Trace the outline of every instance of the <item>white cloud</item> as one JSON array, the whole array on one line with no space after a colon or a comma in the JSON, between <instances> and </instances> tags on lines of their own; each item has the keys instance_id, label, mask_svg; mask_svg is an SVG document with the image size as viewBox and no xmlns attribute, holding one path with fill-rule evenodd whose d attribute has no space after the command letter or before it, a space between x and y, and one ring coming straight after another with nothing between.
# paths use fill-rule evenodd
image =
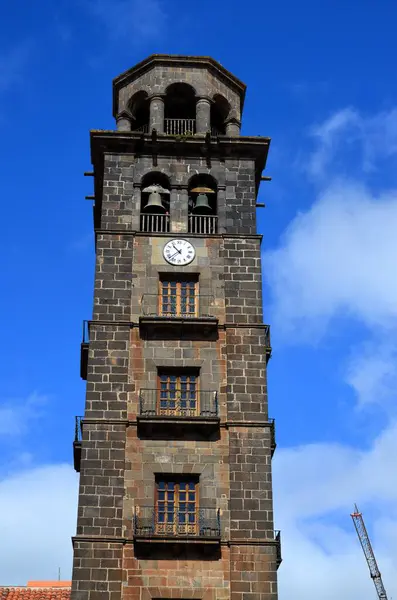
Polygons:
<instances>
[{"instance_id":1,"label":"white cloud","mask_svg":"<svg viewBox=\"0 0 397 600\"><path fill-rule=\"evenodd\" d=\"M287 229L278 248L264 255L264 272L271 286L274 298L276 315L280 321L296 327L322 328L341 312L351 315L370 327L388 327L397 323L397 190L376 196L362 186L347 182L341 182L325 190L309 210L296 216Z\"/></svg>"},{"instance_id":2,"label":"white cloud","mask_svg":"<svg viewBox=\"0 0 397 600\"><path fill-rule=\"evenodd\" d=\"M109 38L116 41L125 40L133 44L141 43L143 41L157 39L165 33L166 29L166 15L163 8L161 0L92 0L88 5L93 15L98 18L108 32Z\"/></svg>"},{"instance_id":3,"label":"white cloud","mask_svg":"<svg viewBox=\"0 0 397 600\"><path fill-rule=\"evenodd\" d=\"M334 114L321 124L312 128L311 133L317 143L317 148L313 153L309 161L309 173L316 177L324 175L324 171L334 156L339 144L342 140L342 136L346 139L347 131L354 132L355 136L361 135L360 118L356 111L350 108L346 108Z\"/></svg>"},{"instance_id":4,"label":"white cloud","mask_svg":"<svg viewBox=\"0 0 397 600\"><path fill-rule=\"evenodd\" d=\"M333 172L335 165L333 164L338 157L344 157L344 163L347 152L351 150L358 156L360 168L364 171L369 171L376 168L376 163L397 153L397 107L371 116L363 115L353 108L345 108L330 116L327 120L311 129L311 134L316 144L316 148L308 161L308 171L311 176L322 179L328 174ZM343 161L337 166L343 170Z\"/></svg>"},{"instance_id":5,"label":"white cloud","mask_svg":"<svg viewBox=\"0 0 397 600\"><path fill-rule=\"evenodd\" d=\"M24 399L5 399L0 402L0 436L8 436L13 437L22 435L27 432L32 420L39 418L43 415L41 408L48 402L48 397L33 393Z\"/></svg>"},{"instance_id":6,"label":"white cloud","mask_svg":"<svg viewBox=\"0 0 397 600\"><path fill-rule=\"evenodd\" d=\"M0 480L0 536L1 540L0 557L0 585L25 585L28 580L44 580L57 579L59 567L61 570L61 577L66 580L71 578L72 553L71 536L75 534L76 528L78 478L71 466L65 464L45 466L22 472Z\"/></svg>"},{"instance_id":7,"label":"white cloud","mask_svg":"<svg viewBox=\"0 0 397 600\"><path fill-rule=\"evenodd\" d=\"M391 336L389 341L373 337L371 341L366 342L359 347L353 349L350 359L346 368L345 380L353 388L357 395L361 408L370 404L377 404L387 408L389 412L395 408L396 393L397 387L397 345L393 336Z\"/></svg>"},{"instance_id":8,"label":"white cloud","mask_svg":"<svg viewBox=\"0 0 397 600\"><path fill-rule=\"evenodd\" d=\"M326 336L339 335L343 326L343 343L337 358L345 363L345 381L355 390L360 408L374 402L389 410L389 424L368 449L359 449L349 445L316 443L277 451L274 462L275 505L276 525L282 529L284 562L279 570L280 600L293 597L297 600L355 600L376 595L350 515L356 501L364 514L389 597L397 597L395 570L397 555L397 481L394 475L394 458L397 452L397 423L395 419L397 378L397 189L376 193L364 184L364 173L379 166L379 161L393 156L397 150L397 110L364 118L357 110L346 108L312 130L317 146L309 161L309 170L320 190L311 207L294 218L284 233L277 248L264 254L263 268L272 292L274 329L284 341L319 343ZM354 166L355 179L345 177L346 155L353 149L359 155ZM360 323L360 335L366 331L367 340L358 343L350 326Z\"/></svg>"},{"instance_id":9,"label":"white cloud","mask_svg":"<svg viewBox=\"0 0 397 600\"><path fill-rule=\"evenodd\" d=\"M292 597L296 600L360 600L375 594L366 563L350 515L355 502L364 513L386 589L390 597L397 597L397 585L395 577L395 566L397 559L397 479L390 474L394 472L394 457L397 452L397 423L392 423L367 451L360 451L352 447L334 444L315 444L294 448L277 450L274 461L274 480L276 525L282 529L283 561L279 571L280 600L286 600Z\"/></svg>"},{"instance_id":10,"label":"white cloud","mask_svg":"<svg viewBox=\"0 0 397 600\"><path fill-rule=\"evenodd\" d=\"M278 248L264 254L263 268L272 293L272 322L279 337L300 343L318 341L326 334L333 334L339 317L354 319L368 330L368 341L362 346L346 347L346 356L350 354L345 366L346 380L354 389L362 406L371 403L385 404L395 393L397 382L396 358L397 352L397 190L376 194L356 182L341 180L322 191L310 209L296 216L285 231Z\"/></svg>"}]
</instances>

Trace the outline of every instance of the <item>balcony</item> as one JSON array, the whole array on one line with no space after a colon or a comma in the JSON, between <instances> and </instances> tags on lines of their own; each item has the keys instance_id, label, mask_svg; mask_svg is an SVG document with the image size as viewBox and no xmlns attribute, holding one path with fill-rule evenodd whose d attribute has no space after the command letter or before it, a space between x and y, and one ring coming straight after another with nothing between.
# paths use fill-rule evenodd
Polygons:
<instances>
[{"instance_id":1,"label":"balcony","mask_svg":"<svg viewBox=\"0 0 397 600\"><path fill-rule=\"evenodd\" d=\"M221 135L225 135L225 133L223 132L218 128L214 126L211 126L211 136L213 137L217 137Z\"/></svg>"},{"instance_id":2,"label":"balcony","mask_svg":"<svg viewBox=\"0 0 397 600\"><path fill-rule=\"evenodd\" d=\"M270 427L270 438L271 456L273 457L275 451L277 446L276 442L275 427L275 419L273 418L274 419L269 419Z\"/></svg>"},{"instance_id":3,"label":"balcony","mask_svg":"<svg viewBox=\"0 0 397 600\"><path fill-rule=\"evenodd\" d=\"M191 233L209 235L216 234L218 230L218 217L214 215L194 215L190 214L188 218L188 232Z\"/></svg>"},{"instance_id":4,"label":"balcony","mask_svg":"<svg viewBox=\"0 0 397 600\"><path fill-rule=\"evenodd\" d=\"M133 526L134 543L142 544L148 543L151 545L155 542L162 544L181 544L212 545L219 546L221 539L220 510L215 508L199 508L193 513L183 513L177 510L173 512L159 513L156 507L150 506L135 507Z\"/></svg>"},{"instance_id":5,"label":"balcony","mask_svg":"<svg viewBox=\"0 0 397 600\"><path fill-rule=\"evenodd\" d=\"M143 294L141 302L142 315L139 320L141 333L161 339L175 339L187 336L191 339L217 339L218 319L213 312L214 296L210 295L192 294L185 296L181 294L174 294L170 296L163 296L159 294Z\"/></svg>"},{"instance_id":6,"label":"balcony","mask_svg":"<svg viewBox=\"0 0 397 600\"><path fill-rule=\"evenodd\" d=\"M266 324L265 335L265 343L266 361L266 365L268 362L271 357L272 352L270 334L270 326Z\"/></svg>"},{"instance_id":7,"label":"balcony","mask_svg":"<svg viewBox=\"0 0 397 600\"><path fill-rule=\"evenodd\" d=\"M276 546L276 560L277 568L279 567L282 561L281 546L281 532L277 530L274 533L274 538Z\"/></svg>"},{"instance_id":8,"label":"balcony","mask_svg":"<svg viewBox=\"0 0 397 600\"><path fill-rule=\"evenodd\" d=\"M87 369L88 365L89 345L90 340L89 331L89 323L86 319L83 323L82 341L81 345L80 364L80 376L83 380L87 380Z\"/></svg>"},{"instance_id":9,"label":"balcony","mask_svg":"<svg viewBox=\"0 0 397 600\"><path fill-rule=\"evenodd\" d=\"M75 416L75 434L73 444L74 468L76 472L80 472L81 454L82 442L82 438L83 416Z\"/></svg>"},{"instance_id":10,"label":"balcony","mask_svg":"<svg viewBox=\"0 0 397 600\"><path fill-rule=\"evenodd\" d=\"M164 133L171 135L194 135L196 132L196 119L175 119L165 118L164 121Z\"/></svg>"},{"instance_id":11,"label":"balcony","mask_svg":"<svg viewBox=\"0 0 397 600\"><path fill-rule=\"evenodd\" d=\"M170 230L170 216L162 214L140 214L140 229L142 232L153 233L168 233Z\"/></svg>"},{"instance_id":12,"label":"balcony","mask_svg":"<svg viewBox=\"0 0 397 600\"><path fill-rule=\"evenodd\" d=\"M198 431L204 438L218 429L220 421L219 417L218 396L217 392L201 390L193 393L179 390L171 391L166 391L158 389L141 389L139 395L139 415L137 419L140 433L146 436L155 436L164 432L171 433L176 437L184 437L188 431Z\"/></svg>"},{"instance_id":13,"label":"balcony","mask_svg":"<svg viewBox=\"0 0 397 600\"><path fill-rule=\"evenodd\" d=\"M136 133L141 133L148 134L149 132L149 123L145 123L133 129L132 131Z\"/></svg>"},{"instance_id":14,"label":"balcony","mask_svg":"<svg viewBox=\"0 0 397 600\"><path fill-rule=\"evenodd\" d=\"M196 133L196 119L164 119L164 133L172 135L181 135L192 134ZM150 126L149 123L145 123L137 127L133 127L132 132L136 133L140 133L149 134L150 130ZM217 137L225 134L225 132L215 126L211 126L211 137Z\"/></svg>"}]
</instances>

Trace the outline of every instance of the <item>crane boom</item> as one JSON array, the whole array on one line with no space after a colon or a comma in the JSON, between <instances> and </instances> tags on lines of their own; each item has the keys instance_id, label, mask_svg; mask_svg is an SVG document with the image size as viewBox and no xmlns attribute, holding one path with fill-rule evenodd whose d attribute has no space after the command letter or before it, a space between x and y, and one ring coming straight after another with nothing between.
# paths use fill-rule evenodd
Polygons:
<instances>
[{"instance_id":1,"label":"crane boom","mask_svg":"<svg viewBox=\"0 0 397 600\"><path fill-rule=\"evenodd\" d=\"M371 578L372 578L376 589L379 600L388 600L381 576L370 541L365 525L362 514L358 509L356 504L355 507L355 512L351 514L352 519L358 536L369 568Z\"/></svg>"}]
</instances>

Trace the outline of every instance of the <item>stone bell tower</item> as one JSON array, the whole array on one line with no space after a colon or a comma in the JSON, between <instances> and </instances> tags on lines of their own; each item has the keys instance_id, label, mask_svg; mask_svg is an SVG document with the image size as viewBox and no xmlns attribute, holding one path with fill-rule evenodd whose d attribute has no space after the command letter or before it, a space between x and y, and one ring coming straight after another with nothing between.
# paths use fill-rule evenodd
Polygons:
<instances>
[{"instance_id":1,"label":"stone bell tower","mask_svg":"<svg viewBox=\"0 0 397 600\"><path fill-rule=\"evenodd\" d=\"M279 533L274 530L271 467L275 447L274 420L268 418L266 367L271 353L269 326L263 323L260 240L256 227L256 198L269 147L269 138L240 136L240 123L246 86L217 62L208 57L153 55L113 80L113 100L117 131L91 131L91 155L94 183L94 223L96 242L95 288L92 320L85 322L81 356L81 375L87 382L84 417L77 417L73 459L80 478L77 531L74 539L73 600L153 600L164 598L207 600L277 600L276 572L281 560Z\"/></svg>"}]
</instances>

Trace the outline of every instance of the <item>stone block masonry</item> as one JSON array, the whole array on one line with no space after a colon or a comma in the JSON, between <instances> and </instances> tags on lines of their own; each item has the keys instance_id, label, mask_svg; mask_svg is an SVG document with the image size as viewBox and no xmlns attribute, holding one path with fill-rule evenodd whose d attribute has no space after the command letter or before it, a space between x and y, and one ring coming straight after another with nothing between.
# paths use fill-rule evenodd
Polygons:
<instances>
[{"instance_id":1,"label":"stone block masonry","mask_svg":"<svg viewBox=\"0 0 397 600\"><path fill-rule=\"evenodd\" d=\"M211 105L220 94L231 110L225 131L238 132L245 86L211 59L182 57L179 62L162 57L137 66L137 71L125 74L115 81L114 100L121 128L114 132L93 132L91 136L95 186L96 256L93 308L90 330L85 411L83 420L77 529L74 539L72 600L154 600L158 599L203 600L277 600L276 572L278 555L274 535L272 485L272 443L268 415L266 346L269 338L262 312L261 239L256 230L256 197L269 143L268 139L220 136L209 139L201 129L211 125ZM174 519L163 536L150 516L138 537L135 517L145 506L158 511L160 481L193 483L198 527L193 533ZM198 424L201 415L160 408L158 389L163 377L196 377L199 392L216 394L218 414L205 435ZM191 83L198 97L198 135L176 140L161 131L168 84ZM152 174L169 183L169 211L166 231L141 231L142 183ZM189 226L191 180L197 176L216 183L216 229L207 235L193 233ZM191 320L186 313L166 317L160 311L163 280L192 286L200 308ZM134 117L131 99L141 92L153 98L148 117L156 126L157 134L134 133L125 128ZM195 259L185 267L169 265L163 257L164 243L181 236L195 246ZM197 515L200 508L219 511L221 531L209 542ZM168 513L179 515L187 501L182 494L167 497L167 502L175 503ZM154 400L151 415L141 415L143 391Z\"/></svg>"}]
</instances>

